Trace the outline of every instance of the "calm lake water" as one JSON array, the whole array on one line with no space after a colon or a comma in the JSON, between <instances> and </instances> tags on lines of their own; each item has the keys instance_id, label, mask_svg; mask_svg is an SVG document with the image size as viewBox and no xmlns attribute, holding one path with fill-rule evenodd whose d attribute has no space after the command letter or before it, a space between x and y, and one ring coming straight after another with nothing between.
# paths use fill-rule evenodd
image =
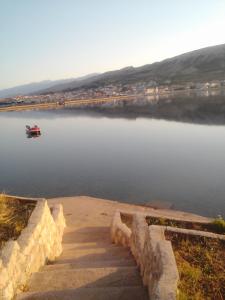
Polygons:
<instances>
[{"instance_id":1,"label":"calm lake water","mask_svg":"<svg viewBox=\"0 0 225 300\"><path fill-rule=\"evenodd\" d=\"M176 209L199 213L203 215L216 216L225 212L225 126L200 125L154 119L143 117L131 119L121 116L108 117L97 113L62 110L60 111L35 111L0 113L0 190L10 194L17 194L27 196L39 196L52 197L56 196L87 195L105 198L127 202L144 203L156 200L165 201L173 204ZM27 138L25 131L25 124L31 125L38 124L42 130L42 135L38 138Z\"/></svg>"}]
</instances>

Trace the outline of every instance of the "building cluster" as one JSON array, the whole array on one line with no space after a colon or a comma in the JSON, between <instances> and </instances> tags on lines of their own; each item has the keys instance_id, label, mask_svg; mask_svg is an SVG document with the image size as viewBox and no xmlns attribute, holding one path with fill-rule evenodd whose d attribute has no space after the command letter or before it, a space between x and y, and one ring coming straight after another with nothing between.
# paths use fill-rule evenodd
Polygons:
<instances>
[{"instance_id":1,"label":"building cluster","mask_svg":"<svg viewBox=\"0 0 225 300\"><path fill-rule=\"evenodd\" d=\"M74 90L68 91L51 93L39 95L28 95L24 96L20 95L10 98L0 99L0 106L8 105L31 104L49 103L56 102L62 104L66 101L80 99L92 99L110 97L135 95L139 95L146 96L168 94L178 92L196 90L203 91L207 91L215 89L225 88L225 80L215 80L210 82L198 83L192 82L180 84L171 84L157 85L157 83L153 81L124 84L111 84L101 87L96 87L82 88Z\"/></svg>"},{"instance_id":2,"label":"building cluster","mask_svg":"<svg viewBox=\"0 0 225 300\"><path fill-rule=\"evenodd\" d=\"M146 88L145 93L147 95L158 94L171 93L179 91L183 91L198 90L206 91L212 89L216 89L225 88L225 80L216 80L214 81L199 83L190 82L181 84L177 84L157 85L151 86Z\"/></svg>"}]
</instances>

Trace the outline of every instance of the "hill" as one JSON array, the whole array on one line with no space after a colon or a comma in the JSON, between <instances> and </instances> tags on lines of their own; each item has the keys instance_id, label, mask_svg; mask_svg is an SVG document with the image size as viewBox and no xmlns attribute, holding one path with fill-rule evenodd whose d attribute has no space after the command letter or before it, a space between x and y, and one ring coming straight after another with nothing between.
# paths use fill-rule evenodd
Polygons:
<instances>
[{"instance_id":1,"label":"hill","mask_svg":"<svg viewBox=\"0 0 225 300\"><path fill-rule=\"evenodd\" d=\"M77 78L73 78L58 80L53 81L49 80L45 80L40 82L36 82L18 86L2 90L0 90L0 98L7 97L12 97L18 95L22 95L33 94L38 92L41 90L50 89L48 88L54 89L54 86L59 86L59 89L61 86L65 86L71 82L79 82L80 80L84 80L94 76L97 74L91 74Z\"/></svg>"},{"instance_id":2,"label":"hill","mask_svg":"<svg viewBox=\"0 0 225 300\"><path fill-rule=\"evenodd\" d=\"M202 82L216 80L225 80L225 44L224 44L193 51L157 62L139 67L127 67L119 70L111 71L100 74L94 73L79 78L75 78L53 81L48 80L40 82L28 84L0 91L0 97L8 97L17 95L36 94L42 94L75 90L81 88L96 88L111 84L123 84L121 85L132 84L140 82L144 82L150 85L176 84L188 82Z\"/></svg>"},{"instance_id":3,"label":"hill","mask_svg":"<svg viewBox=\"0 0 225 300\"><path fill-rule=\"evenodd\" d=\"M172 58L135 68L133 67L128 67L118 70L108 72L91 77L90 78L78 81L73 81L66 84L57 85L41 92L45 93L49 92L73 90L79 88L90 88L104 86L110 84L125 84L141 82L150 82L160 85L173 83L173 84L193 81L194 82L199 82L225 79L225 44L209 47L189 52Z\"/></svg>"}]
</instances>

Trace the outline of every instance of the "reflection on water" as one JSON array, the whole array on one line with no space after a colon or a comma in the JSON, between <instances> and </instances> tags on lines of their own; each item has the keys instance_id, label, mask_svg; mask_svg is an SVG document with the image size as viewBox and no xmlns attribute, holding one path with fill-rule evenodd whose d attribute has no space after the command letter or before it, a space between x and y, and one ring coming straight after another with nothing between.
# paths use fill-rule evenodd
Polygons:
<instances>
[{"instance_id":1,"label":"reflection on water","mask_svg":"<svg viewBox=\"0 0 225 300\"><path fill-rule=\"evenodd\" d=\"M41 136L41 132L35 133L33 133L26 131L26 134L27 138L37 138Z\"/></svg>"},{"instance_id":2,"label":"reflection on water","mask_svg":"<svg viewBox=\"0 0 225 300\"><path fill-rule=\"evenodd\" d=\"M26 132L26 135L28 139L35 139L41 136L41 135L40 131L39 133L34 133Z\"/></svg>"},{"instance_id":3,"label":"reflection on water","mask_svg":"<svg viewBox=\"0 0 225 300\"><path fill-rule=\"evenodd\" d=\"M121 110L103 107L101 109L90 108L94 111L69 110L13 112L0 114L0 190L8 193L29 196L42 196L49 197L67 195L88 195L128 202L143 203L154 201L168 202L178 209L214 216L225 213L225 187L224 183L225 173L224 155L225 157L225 127L216 125L202 125L154 119L140 111L152 110L152 106L141 106L137 114L130 104L123 104ZM43 130L42 138L27 139L24 133L25 124L39 124Z\"/></svg>"},{"instance_id":4,"label":"reflection on water","mask_svg":"<svg viewBox=\"0 0 225 300\"><path fill-rule=\"evenodd\" d=\"M225 124L225 90L212 90L210 91L188 91L185 93L176 92L176 94L169 94L153 95L145 97L141 97L134 99L129 99L121 101L114 100L114 101L103 104L101 106L93 104L84 107L90 109L90 110L106 114L111 117L116 117L120 116L128 118L147 117L185 122L205 124Z\"/></svg>"}]
</instances>

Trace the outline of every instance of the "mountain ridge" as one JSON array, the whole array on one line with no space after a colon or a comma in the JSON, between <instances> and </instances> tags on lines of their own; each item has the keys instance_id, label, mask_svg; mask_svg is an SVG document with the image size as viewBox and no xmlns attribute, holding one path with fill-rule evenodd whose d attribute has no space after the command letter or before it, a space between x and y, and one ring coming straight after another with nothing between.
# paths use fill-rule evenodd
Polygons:
<instances>
[{"instance_id":1,"label":"mountain ridge","mask_svg":"<svg viewBox=\"0 0 225 300\"><path fill-rule=\"evenodd\" d=\"M67 83L72 82L86 79L93 76L97 75L99 73L92 73L94 74L90 74L75 78L71 78L55 80L43 80L39 82L33 82L5 89L0 90L0 97L11 97L19 95L25 95L39 92L40 91L45 89L50 88L56 85L69 84Z\"/></svg>"},{"instance_id":2,"label":"mountain ridge","mask_svg":"<svg viewBox=\"0 0 225 300\"><path fill-rule=\"evenodd\" d=\"M196 82L208 81L220 79L225 79L225 44L217 45L195 50L160 61L138 67L126 67L119 70L105 72L87 80L89 81L71 82L67 85L61 86L61 90L56 86L52 88L42 91L42 93L66 91L81 88L93 88L103 86L109 84L125 84L141 82L151 82L156 85L171 84L171 83L176 84L193 81Z\"/></svg>"},{"instance_id":3,"label":"mountain ridge","mask_svg":"<svg viewBox=\"0 0 225 300\"><path fill-rule=\"evenodd\" d=\"M138 67L129 66L118 70L114 70L103 73L95 73L77 78L66 79L57 81L43 81L47 86L38 89L37 87L39 83L34 83L35 87L27 92L26 87L30 84L0 91L0 97L7 94L7 90L9 96L15 95L18 88L22 88L24 94L43 94L59 92L64 92L82 88L86 89L102 87L111 84L120 84L124 85L129 84L134 84L140 82L146 82L153 85L176 84L182 84L186 82L200 82L216 80L225 80L225 44L221 44L187 52L167 59Z\"/></svg>"}]
</instances>

